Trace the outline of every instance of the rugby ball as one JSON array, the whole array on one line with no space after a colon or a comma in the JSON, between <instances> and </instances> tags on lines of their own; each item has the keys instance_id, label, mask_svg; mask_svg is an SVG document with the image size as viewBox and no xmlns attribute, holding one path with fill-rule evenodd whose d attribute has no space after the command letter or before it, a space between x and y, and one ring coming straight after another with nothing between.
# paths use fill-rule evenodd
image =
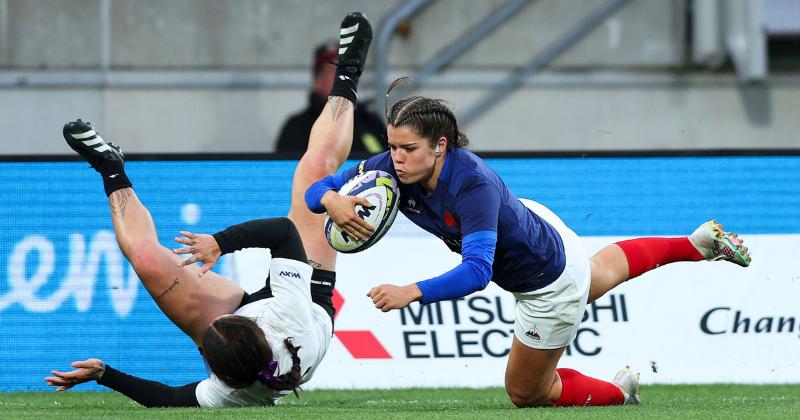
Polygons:
<instances>
[{"instance_id":1,"label":"rugby ball","mask_svg":"<svg viewBox=\"0 0 800 420\"><path fill-rule=\"evenodd\" d=\"M354 209L357 214L375 228L372 235L362 240L358 240L350 236L331 220L327 213L324 222L324 232L327 240L333 249L343 253L355 253L365 250L377 242L388 230L395 219L399 205L399 189L398 184L392 175L383 171L371 170L357 175L345 183L339 191L339 195L345 195L363 197L372 204L373 208L368 208L358 205Z\"/></svg>"}]
</instances>

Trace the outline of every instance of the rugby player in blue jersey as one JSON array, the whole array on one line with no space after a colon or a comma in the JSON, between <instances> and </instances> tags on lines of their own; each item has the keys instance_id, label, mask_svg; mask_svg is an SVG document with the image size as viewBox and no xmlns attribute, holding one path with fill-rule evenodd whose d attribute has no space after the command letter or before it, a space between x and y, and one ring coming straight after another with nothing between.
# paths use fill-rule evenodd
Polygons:
<instances>
[{"instance_id":1,"label":"rugby player in blue jersey","mask_svg":"<svg viewBox=\"0 0 800 420\"><path fill-rule=\"evenodd\" d=\"M363 14L356 12L347 15L342 22L337 75L326 106L313 126L307 150L295 169L289 218L260 219L233 226L213 235L184 232L175 240L186 246L172 251L160 245L150 213L139 200L124 170L125 160L118 147L105 142L89 123L79 120L65 124L63 134L68 144L101 174L118 243L143 284L163 313L195 342L212 374L208 379L180 386L171 386L125 374L96 358L72 362L73 371L52 371L45 381L59 392L90 380L109 387L148 407L200 406L205 407L268 406L309 380L323 359L332 337L334 310L332 300L336 254L327 244L322 231L323 217L307 211L302 195L312 182L337 170L347 157L351 148L358 78L362 73L372 36L371 25ZM269 277L264 288L250 295L237 284L209 270L221 255L248 247L270 248L272 255ZM173 254L192 254L185 261Z\"/></svg>"},{"instance_id":2,"label":"rugby player in blue jersey","mask_svg":"<svg viewBox=\"0 0 800 420\"><path fill-rule=\"evenodd\" d=\"M539 203L517 198L481 159L466 149L469 140L459 129L453 114L444 101L417 96L399 100L387 113L389 151L375 156L348 170L316 181L306 192L306 203L313 212L325 212L350 235L360 239L369 235L373 228L354 213L354 205L358 199L335 193L345 182L361 171L377 169L390 173L400 181L400 210L411 221L444 241L450 249L463 255L460 264L439 276L400 287L386 283L373 288L368 292L376 307L384 311L403 308L415 301L424 304L463 297L486 287L490 280L514 294L517 301L514 334L505 377L505 388L513 403L520 407L534 406L611 405L639 402L638 375L625 368L610 382L589 377L571 369L556 368L565 349L574 339L586 305L621 283L659 266L678 261L727 260L746 267L750 262L748 251L734 233L727 233L713 220L702 224L691 236L676 238L641 238L611 244L589 258L578 237L552 212Z\"/></svg>"}]
</instances>

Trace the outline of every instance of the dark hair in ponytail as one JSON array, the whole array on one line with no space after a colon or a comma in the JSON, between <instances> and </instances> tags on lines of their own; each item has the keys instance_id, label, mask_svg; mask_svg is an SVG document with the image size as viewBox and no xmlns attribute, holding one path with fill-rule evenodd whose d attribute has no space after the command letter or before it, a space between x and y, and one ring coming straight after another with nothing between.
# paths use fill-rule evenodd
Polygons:
<instances>
[{"instance_id":1,"label":"dark hair in ponytail","mask_svg":"<svg viewBox=\"0 0 800 420\"><path fill-rule=\"evenodd\" d=\"M420 96L413 96L400 100L388 109L388 99L391 91L400 84L410 79L405 77L394 80L386 91L385 114L388 123L396 128L405 127L428 140L429 145L433 148L440 137L444 137L448 140L447 145L447 151L456 148L467 147L469 143L468 137L459 130L456 119L446 101Z\"/></svg>"},{"instance_id":2,"label":"dark hair in ponytail","mask_svg":"<svg viewBox=\"0 0 800 420\"><path fill-rule=\"evenodd\" d=\"M272 372L266 373L271 366L275 370L278 364L270 364L273 360L273 353L263 332L256 322L246 317L232 315L219 318L208 327L202 338L202 352L209 369L224 383L233 388L248 388L257 380L273 390L292 390L296 395L301 377L300 360L298 356L299 347L294 346L290 338L284 339L284 345L291 354L293 364L291 370L285 374L276 377L272 376Z\"/></svg>"}]
</instances>

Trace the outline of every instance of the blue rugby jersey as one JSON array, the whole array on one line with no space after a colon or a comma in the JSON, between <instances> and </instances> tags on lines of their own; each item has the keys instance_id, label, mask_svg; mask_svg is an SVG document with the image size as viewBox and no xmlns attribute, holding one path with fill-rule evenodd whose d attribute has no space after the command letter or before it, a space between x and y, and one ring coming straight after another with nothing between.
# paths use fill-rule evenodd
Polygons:
<instances>
[{"instance_id":1,"label":"blue rugby jersey","mask_svg":"<svg viewBox=\"0 0 800 420\"><path fill-rule=\"evenodd\" d=\"M462 254L462 264L441 276L418 283L423 295L423 303L460 297L484 288L490 279L509 292L527 292L541 288L553 282L565 268L564 248L560 236L553 227L522 204L495 173L478 157L468 150L457 148L448 152L434 192L427 194L419 184L400 184L400 211L416 225L440 238L452 251ZM311 210L318 213L326 211L320 202L322 195L330 189L338 190L347 180L366 170L381 170L391 174L398 180L389 152L383 152L339 174L327 177L313 184L306 193L306 201ZM480 270L481 259L487 259L492 270ZM466 265L474 266L468 270Z\"/></svg>"}]
</instances>

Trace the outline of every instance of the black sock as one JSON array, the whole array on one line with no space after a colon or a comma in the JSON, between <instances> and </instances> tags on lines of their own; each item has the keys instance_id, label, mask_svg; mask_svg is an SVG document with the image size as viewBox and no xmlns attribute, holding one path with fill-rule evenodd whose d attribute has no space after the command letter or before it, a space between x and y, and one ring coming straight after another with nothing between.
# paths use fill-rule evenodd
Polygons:
<instances>
[{"instance_id":1,"label":"black sock","mask_svg":"<svg viewBox=\"0 0 800 420\"><path fill-rule=\"evenodd\" d=\"M360 68L353 67L337 66L336 74L333 85L331 89L330 96L336 96L343 97L351 101L355 106L357 103L357 86L360 75Z\"/></svg>"},{"instance_id":2,"label":"black sock","mask_svg":"<svg viewBox=\"0 0 800 420\"><path fill-rule=\"evenodd\" d=\"M133 187L124 170L124 163L117 161L106 161L101 164L98 171L101 175L103 180L104 188L106 195L109 196L115 191L125 188Z\"/></svg>"}]
</instances>

